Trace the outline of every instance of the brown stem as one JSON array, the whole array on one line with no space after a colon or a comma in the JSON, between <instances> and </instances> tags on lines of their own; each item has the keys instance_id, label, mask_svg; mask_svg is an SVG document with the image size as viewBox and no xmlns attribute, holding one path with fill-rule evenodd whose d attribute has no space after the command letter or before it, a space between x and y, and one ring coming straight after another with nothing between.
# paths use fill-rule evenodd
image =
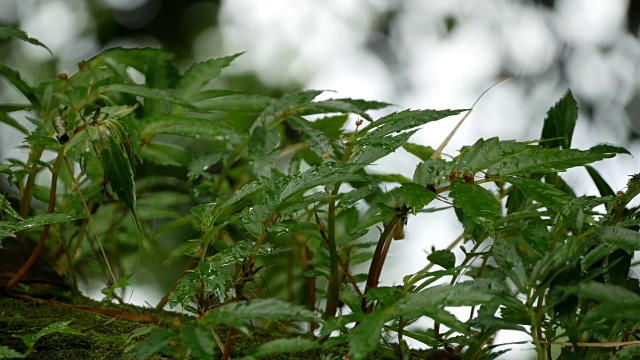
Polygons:
<instances>
[{"instance_id":1,"label":"brown stem","mask_svg":"<svg viewBox=\"0 0 640 360\"><path fill-rule=\"evenodd\" d=\"M371 263L367 279L365 290L365 295L368 293L369 289L377 287L379 280L380 274L384 261L384 253L383 255L384 248L387 242L391 242L391 233L399 221L403 221L402 217L398 216L394 216L390 222L385 227L379 238L378 243L374 252ZM362 312L369 313L373 310L373 306L367 306L366 298L363 298L361 304Z\"/></svg>"},{"instance_id":2,"label":"brown stem","mask_svg":"<svg viewBox=\"0 0 640 360\"><path fill-rule=\"evenodd\" d=\"M44 246L51 224L45 224L42 231L38 242L27 261L22 266L13 276L8 282L5 287L6 291L15 286L26 274L35 262ZM59 172L62 162L65 147L61 146L56 159L54 166L51 171L52 176L47 213L50 214L54 212L57 189L57 181ZM22 206L21 207L21 211L23 211Z\"/></svg>"},{"instance_id":3,"label":"brown stem","mask_svg":"<svg viewBox=\"0 0 640 360\"><path fill-rule=\"evenodd\" d=\"M230 358L231 350L235 334L235 328L231 327L228 334L223 355L222 356L222 360L227 360Z\"/></svg>"},{"instance_id":4,"label":"brown stem","mask_svg":"<svg viewBox=\"0 0 640 360\"><path fill-rule=\"evenodd\" d=\"M311 311L315 311L315 277L305 277L305 286L307 302L307 306ZM306 244L302 243L300 254L302 266L303 274L313 269L313 266L309 263L310 257L310 253L308 248ZM309 329L310 334L313 334L316 327L315 323L311 321Z\"/></svg>"}]
</instances>

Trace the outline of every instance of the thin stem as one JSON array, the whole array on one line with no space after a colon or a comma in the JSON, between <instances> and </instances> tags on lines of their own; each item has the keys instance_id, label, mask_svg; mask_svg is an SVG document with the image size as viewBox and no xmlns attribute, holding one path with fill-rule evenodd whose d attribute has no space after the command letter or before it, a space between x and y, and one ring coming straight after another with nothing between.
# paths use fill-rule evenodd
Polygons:
<instances>
[{"instance_id":1,"label":"thin stem","mask_svg":"<svg viewBox=\"0 0 640 360\"><path fill-rule=\"evenodd\" d=\"M338 307L339 299L339 288L340 282L338 268L338 254L335 237L336 202L335 197L338 193L340 184L338 182L332 192L332 198L329 203L328 212L328 218L327 222L328 228L327 245L329 249L330 261L330 275L327 292L327 303L324 318L327 319L335 316Z\"/></svg>"},{"instance_id":2,"label":"thin stem","mask_svg":"<svg viewBox=\"0 0 640 360\"><path fill-rule=\"evenodd\" d=\"M222 360L228 360L230 357L233 342L235 334L235 328L231 327L228 334L225 346L224 352L222 356Z\"/></svg>"},{"instance_id":3,"label":"thin stem","mask_svg":"<svg viewBox=\"0 0 640 360\"><path fill-rule=\"evenodd\" d=\"M42 231L38 242L27 261L22 266L12 277L5 286L6 290L10 289L18 283L26 274L36 261L44 246L51 224L45 224ZM50 214L54 212L56 199L58 174L62 163L62 159L64 156L65 145L62 145L59 150L54 166L51 171L52 176L47 213ZM26 215L26 210L24 210L22 206L25 203L21 203L21 212L25 211L25 214L20 216ZM33 178L35 178L36 170L33 173ZM30 173L30 179L32 178Z\"/></svg>"},{"instance_id":4,"label":"thin stem","mask_svg":"<svg viewBox=\"0 0 640 360\"><path fill-rule=\"evenodd\" d=\"M372 258L365 288L365 294L368 294L369 289L377 287L379 280L380 274L378 269L382 270L382 264L384 260L382 257L384 248L386 243L391 241L391 234L397 223L404 220L399 216L394 216L390 222L385 226L383 231L379 238L377 245ZM361 304L362 312L368 313L373 310L373 306L367 306L366 298L363 298Z\"/></svg>"}]
</instances>

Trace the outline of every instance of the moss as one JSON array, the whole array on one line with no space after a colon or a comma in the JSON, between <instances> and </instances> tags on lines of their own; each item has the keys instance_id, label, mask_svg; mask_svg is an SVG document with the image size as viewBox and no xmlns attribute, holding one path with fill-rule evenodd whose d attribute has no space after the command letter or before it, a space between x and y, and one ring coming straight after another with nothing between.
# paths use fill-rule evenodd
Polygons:
<instances>
[{"instance_id":1,"label":"moss","mask_svg":"<svg viewBox=\"0 0 640 360\"><path fill-rule=\"evenodd\" d=\"M38 340L26 359L66 360L71 359L126 359L125 348L133 343L128 342L128 335L134 330L150 324L143 322L128 321L105 316L56 303L39 303L10 298L0 297L0 343L22 353L28 350L21 339L13 335L35 334L47 325L62 321L71 321L69 326L83 334L54 333L44 336ZM249 336L238 331L235 337L231 357L236 358L246 355L249 351L259 345L276 339L288 337L292 334L285 331L256 327ZM171 312L133 306L112 305L114 309L126 310L128 313L150 315L159 320L158 327L171 327L177 316L183 323L194 319ZM335 354L334 358L341 359L348 351L346 347L337 347L330 350L317 350L270 356L269 360L320 359L320 355ZM91 307L99 309L106 305L83 297L78 297L72 301L74 305ZM184 359L184 350L174 346L174 354L157 354L149 359ZM392 351L372 355L371 359L395 359ZM222 342L226 341L227 332L224 328L215 330ZM427 352L412 352L413 358L428 358ZM144 338L135 338L134 343Z\"/></svg>"}]
</instances>

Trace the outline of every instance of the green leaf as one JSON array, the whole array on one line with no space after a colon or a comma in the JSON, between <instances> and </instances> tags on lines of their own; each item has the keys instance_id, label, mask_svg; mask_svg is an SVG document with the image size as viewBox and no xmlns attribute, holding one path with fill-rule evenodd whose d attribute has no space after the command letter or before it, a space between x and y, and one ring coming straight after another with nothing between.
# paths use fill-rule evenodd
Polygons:
<instances>
[{"instance_id":1,"label":"green leaf","mask_svg":"<svg viewBox=\"0 0 640 360\"><path fill-rule=\"evenodd\" d=\"M457 160L455 169L465 172L475 173L488 168L507 156L511 154L525 150L527 146L526 144L513 141L501 141L496 137L485 140L481 138L474 143L471 147L465 149Z\"/></svg>"},{"instance_id":2,"label":"green leaf","mask_svg":"<svg viewBox=\"0 0 640 360\"><path fill-rule=\"evenodd\" d=\"M561 288L563 291L596 301L600 303L611 303L616 304L622 307L636 307L640 306L640 295L637 294L620 286L594 281L588 282L581 282L577 284L569 286L565 286Z\"/></svg>"},{"instance_id":3,"label":"green leaf","mask_svg":"<svg viewBox=\"0 0 640 360\"><path fill-rule=\"evenodd\" d=\"M427 146L416 144L411 143L407 143L402 146L406 151L418 157L420 160L425 161L429 160L435 151L431 146Z\"/></svg>"},{"instance_id":4,"label":"green leaf","mask_svg":"<svg viewBox=\"0 0 640 360\"><path fill-rule=\"evenodd\" d=\"M503 175L511 175L535 173L553 173L563 171L569 168L586 165L607 158L615 156L616 152L612 151L604 151L603 149L595 147L589 150L561 149L555 148L550 149L536 148L518 152L505 156L499 162L488 168L487 172L490 174Z\"/></svg>"},{"instance_id":5,"label":"green leaf","mask_svg":"<svg viewBox=\"0 0 640 360\"><path fill-rule=\"evenodd\" d=\"M207 171L209 167L215 164L224 158L230 151L226 149L220 149L199 155L190 163L188 169L189 169L188 176L191 178L201 176Z\"/></svg>"},{"instance_id":6,"label":"green leaf","mask_svg":"<svg viewBox=\"0 0 640 360\"><path fill-rule=\"evenodd\" d=\"M577 103L569 89L562 98L548 111L544 121L541 138L544 140L551 139L556 139L554 140L540 142L542 147L549 148L556 148L560 147L564 149L569 149L571 145L572 136L578 116L578 108Z\"/></svg>"},{"instance_id":7,"label":"green leaf","mask_svg":"<svg viewBox=\"0 0 640 360\"><path fill-rule=\"evenodd\" d=\"M505 239L499 237L494 240L493 251L493 255L501 270L505 272L513 282L516 287L523 293L526 293L527 289L527 279L522 260L518 254L513 244Z\"/></svg>"},{"instance_id":8,"label":"green leaf","mask_svg":"<svg viewBox=\"0 0 640 360\"><path fill-rule=\"evenodd\" d=\"M340 182L353 181L367 181L369 178L365 175L352 173L359 168L359 165L330 162L326 162L318 166L313 167L298 175L291 179L282 192L280 196L280 202L282 202L290 197L301 193L317 186Z\"/></svg>"},{"instance_id":9,"label":"green leaf","mask_svg":"<svg viewBox=\"0 0 640 360\"><path fill-rule=\"evenodd\" d=\"M162 116L156 116L148 118L150 122L145 126L142 132L142 137L154 136L158 134L169 134L197 138L215 138L224 135L231 134L234 130L226 124L216 119L210 119L199 117L164 115Z\"/></svg>"},{"instance_id":10,"label":"green leaf","mask_svg":"<svg viewBox=\"0 0 640 360\"><path fill-rule=\"evenodd\" d=\"M265 223L270 217L270 213L265 205L259 204L246 209L242 217L242 220L245 227L250 234L257 238L261 235L265 227Z\"/></svg>"},{"instance_id":11,"label":"green leaf","mask_svg":"<svg viewBox=\"0 0 640 360\"><path fill-rule=\"evenodd\" d=\"M151 88L143 85L131 84L112 84L102 87L101 90L107 92L118 92L130 94L148 99L165 101L187 108L195 108L192 104L182 99L167 91L161 89Z\"/></svg>"},{"instance_id":12,"label":"green leaf","mask_svg":"<svg viewBox=\"0 0 640 360\"><path fill-rule=\"evenodd\" d=\"M348 163L359 164L361 168L366 165L370 165L377 160L393 152L406 143L411 136L416 132L414 131L408 131L395 136L387 136L379 138L372 138L357 142L366 146L362 149L359 149L354 155L349 158Z\"/></svg>"},{"instance_id":13,"label":"green leaf","mask_svg":"<svg viewBox=\"0 0 640 360\"><path fill-rule=\"evenodd\" d=\"M444 180L447 179L453 167L453 163L440 159L434 160L427 160L421 163L417 166L413 176L413 181L421 185L425 186L429 184L438 185Z\"/></svg>"},{"instance_id":14,"label":"green leaf","mask_svg":"<svg viewBox=\"0 0 640 360\"><path fill-rule=\"evenodd\" d=\"M336 112L339 113L350 113L357 114L368 121L372 121L371 117L366 112L370 110L376 110L388 107L390 104L382 102L362 100L360 99L340 98L342 99L330 99L322 101L313 102L308 106L298 112L299 115L314 115L320 113Z\"/></svg>"},{"instance_id":15,"label":"green leaf","mask_svg":"<svg viewBox=\"0 0 640 360\"><path fill-rule=\"evenodd\" d=\"M137 102L131 105L121 105L109 106L100 108L100 114L111 119L119 119L131 114L140 106Z\"/></svg>"},{"instance_id":16,"label":"green leaf","mask_svg":"<svg viewBox=\"0 0 640 360\"><path fill-rule=\"evenodd\" d=\"M224 305L215 309L210 312L203 318L202 323L207 326L226 325L242 328L246 327L246 321L253 320L269 320L321 322L322 321L311 311L302 306L293 304L274 298L269 299L256 299L248 301L238 302Z\"/></svg>"},{"instance_id":17,"label":"green leaf","mask_svg":"<svg viewBox=\"0 0 640 360\"><path fill-rule=\"evenodd\" d=\"M425 187L420 185L413 182L408 182L401 185L400 192L407 206L410 207L414 215L420 210L427 205L436 198L436 194Z\"/></svg>"},{"instance_id":18,"label":"green leaf","mask_svg":"<svg viewBox=\"0 0 640 360\"><path fill-rule=\"evenodd\" d=\"M264 96L240 94L235 94L233 95L212 98L196 103L197 109L205 111L221 111L247 113L258 113L263 111L273 100L272 98Z\"/></svg>"},{"instance_id":19,"label":"green leaf","mask_svg":"<svg viewBox=\"0 0 640 360\"><path fill-rule=\"evenodd\" d=\"M246 357L242 358L246 360L257 359L261 359L267 356L271 355L305 351L322 348L322 345L316 341L310 339L300 338L296 338L276 339L260 346L250 351Z\"/></svg>"},{"instance_id":20,"label":"green leaf","mask_svg":"<svg viewBox=\"0 0 640 360\"><path fill-rule=\"evenodd\" d=\"M473 219L477 224L481 225L491 234L495 234L495 222L501 215L501 205L490 191L474 183L466 183L459 179L455 179L451 183L450 187L451 191L450 195L454 200L454 205L463 210L465 214Z\"/></svg>"},{"instance_id":21,"label":"green leaf","mask_svg":"<svg viewBox=\"0 0 640 360\"><path fill-rule=\"evenodd\" d=\"M427 259L432 263L440 266L446 270L450 269L455 267L455 263L456 259L454 253L449 250L436 250L427 256Z\"/></svg>"},{"instance_id":22,"label":"green leaf","mask_svg":"<svg viewBox=\"0 0 640 360\"><path fill-rule=\"evenodd\" d=\"M14 337L20 338L28 348L33 348L38 339L50 334L55 333L61 333L77 335L85 335L77 330L69 327L70 321L60 321L48 325L35 334L14 335Z\"/></svg>"},{"instance_id":23,"label":"green leaf","mask_svg":"<svg viewBox=\"0 0 640 360\"><path fill-rule=\"evenodd\" d=\"M289 115L286 119L290 126L294 129L303 133L303 137L312 151L320 157L324 157L325 154L333 155L333 151L330 139L320 130L316 129L311 126L309 121L299 116Z\"/></svg>"},{"instance_id":24,"label":"green leaf","mask_svg":"<svg viewBox=\"0 0 640 360\"><path fill-rule=\"evenodd\" d=\"M610 359L613 360L632 360L637 359L640 354L640 347L636 346L627 346L617 351L615 355Z\"/></svg>"},{"instance_id":25,"label":"green leaf","mask_svg":"<svg viewBox=\"0 0 640 360\"><path fill-rule=\"evenodd\" d=\"M191 356L192 356L198 359L211 359L215 353L214 351L215 347L215 341L211 329L209 328L193 322L187 322L180 327L180 337Z\"/></svg>"},{"instance_id":26,"label":"green leaf","mask_svg":"<svg viewBox=\"0 0 640 360\"><path fill-rule=\"evenodd\" d=\"M191 164L192 160L191 153L183 147L181 146L170 143L164 143L155 141L145 145L141 150L141 155L144 159L152 161L158 165L169 166L186 166L187 164Z\"/></svg>"},{"instance_id":27,"label":"green leaf","mask_svg":"<svg viewBox=\"0 0 640 360\"><path fill-rule=\"evenodd\" d=\"M26 32L16 28L12 27L0 26L0 40L6 40L10 38L15 38L29 43L35 45L42 47L45 49L53 56L52 52L49 48L38 40L34 38L29 37Z\"/></svg>"},{"instance_id":28,"label":"green leaf","mask_svg":"<svg viewBox=\"0 0 640 360\"><path fill-rule=\"evenodd\" d=\"M169 342L178 336L178 331L175 329L163 329L153 333L147 338L136 346L130 353L129 356L134 357L139 360L144 360L150 357L154 354L162 350L168 346Z\"/></svg>"},{"instance_id":29,"label":"green leaf","mask_svg":"<svg viewBox=\"0 0 640 360\"><path fill-rule=\"evenodd\" d=\"M396 112L385 116L369 124L362 130L367 132L362 136L361 140L370 140L374 138L380 138L389 134L400 131L407 130L423 125L429 122L436 121L449 116L456 115L467 110L405 110L400 112Z\"/></svg>"},{"instance_id":30,"label":"green leaf","mask_svg":"<svg viewBox=\"0 0 640 360\"><path fill-rule=\"evenodd\" d=\"M0 63L0 75L4 76L6 80L22 93L28 100L34 108L39 109L40 107L40 103L35 93L35 90L21 78L18 72L5 65Z\"/></svg>"},{"instance_id":31,"label":"green leaf","mask_svg":"<svg viewBox=\"0 0 640 360\"><path fill-rule=\"evenodd\" d=\"M6 113L2 111L0 111L0 122L8 125L12 127L26 135L30 134L29 130L21 124L15 119Z\"/></svg>"},{"instance_id":32,"label":"green leaf","mask_svg":"<svg viewBox=\"0 0 640 360\"><path fill-rule=\"evenodd\" d=\"M85 215L73 215L61 213L54 213L52 214L48 214L33 216L21 221L15 223L11 223L3 221L0 221L0 230L3 230L11 232L18 232L26 230L35 227L42 226L47 224L72 221L88 217Z\"/></svg>"},{"instance_id":33,"label":"green leaf","mask_svg":"<svg viewBox=\"0 0 640 360\"><path fill-rule=\"evenodd\" d=\"M601 196L613 196L616 194L611 187L607 183L601 175L599 174L597 170L591 166L587 165L585 168L594 182Z\"/></svg>"},{"instance_id":34,"label":"green leaf","mask_svg":"<svg viewBox=\"0 0 640 360\"><path fill-rule=\"evenodd\" d=\"M600 239L605 242L618 246L623 249L630 252L640 250L640 232L625 228L610 226L604 226L598 229L597 234Z\"/></svg>"},{"instance_id":35,"label":"green leaf","mask_svg":"<svg viewBox=\"0 0 640 360\"><path fill-rule=\"evenodd\" d=\"M0 209L7 214L12 217L16 219L21 221L24 220L13 208L8 200L1 192L0 194Z\"/></svg>"},{"instance_id":36,"label":"green leaf","mask_svg":"<svg viewBox=\"0 0 640 360\"><path fill-rule=\"evenodd\" d=\"M8 347L9 346L0 345L0 359L22 358L23 358L27 355L23 354L22 354Z\"/></svg>"},{"instance_id":37,"label":"green leaf","mask_svg":"<svg viewBox=\"0 0 640 360\"><path fill-rule=\"evenodd\" d=\"M194 99L194 95L203 87L220 74L222 69L228 66L234 60L243 53L238 53L233 55L208 60L193 64L184 74L180 79L175 89L175 97L189 101Z\"/></svg>"},{"instance_id":38,"label":"green leaf","mask_svg":"<svg viewBox=\"0 0 640 360\"><path fill-rule=\"evenodd\" d=\"M280 98L271 102L264 110L261 117L267 121L270 116L274 117L286 116L290 114L294 114L299 110L303 109L309 105L318 96L325 91L319 90L304 90L285 94Z\"/></svg>"},{"instance_id":39,"label":"green leaf","mask_svg":"<svg viewBox=\"0 0 640 360\"><path fill-rule=\"evenodd\" d=\"M112 136L108 136L106 144L102 149L101 161L105 176L112 189L118 197L131 212L135 218L136 214L136 194L133 170L125 148L122 142L118 141Z\"/></svg>"},{"instance_id":40,"label":"green leaf","mask_svg":"<svg viewBox=\"0 0 640 360\"><path fill-rule=\"evenodd\" d=\"M551 185L544 183L540 181L523 178L505 178L505 180L520 189L526 196L531 198L549 209L559 212L572 201L571 197L565 193Z\"/></svg>"},{"instance_id":41,"label":"green leaf","mask_svg":"<svg viewBox=\"0 0 640 360\"><path fill-rule=\"evenodd\" d=\"M378 345L380 341L381 330L385 322L388 321L389 317L388 311L376 309L371 313L366 315L360 323L351 333L349 339L349 357L353 360L365 360L368 356Z\"/></svg>"},{"instance_id":42,"label":"green leaf","mask_svg":"<svg viewBox=\"0 0 640 360\"><path fill-rule=\"evenodd\" d=\"M253 130L249 143L248 156L253 162L253 173L258 177L271 177L271 171L277 157L281 139L280 138L280 133L272 127L256 126Z\"/></svg>"},{"instance_id":43,"label":"green leaf","mask_svg":"<svg viewBox=\"0 0 640 360\"><path fill-rule=\"evenodd\" d=\"M522 233L523 239L536 251L541 255L546 254L549 248L549 242L551 238L545 222L536 219L528 222L523 226Z\"/></svg>"}]
</instances>

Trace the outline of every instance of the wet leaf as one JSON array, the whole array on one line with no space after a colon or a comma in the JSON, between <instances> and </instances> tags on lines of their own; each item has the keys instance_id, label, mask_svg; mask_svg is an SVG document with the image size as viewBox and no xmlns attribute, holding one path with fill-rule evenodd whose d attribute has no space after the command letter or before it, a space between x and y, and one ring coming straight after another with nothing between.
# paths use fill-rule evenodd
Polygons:
<instances>
[{"instance_id":1,"label":"wet leaf","mask_svg":"<svg viewBox=\"0 0 640 360\"><path fill-rule=\"evenodd\" d=\"M243 358L244 360L261 359L267 356L271 355L313 350L322 348L322 345L317 341L298 337L296 338L290 338L273 340L254 349L249 352L248 355Z\"/></svg>"},{"instance_id":2,"label":"wet leaf","mask_svg":"<svg viewBox=\"0 0 640 360\"><path fill-rule=\"evenodd\" d=\"M124 144L113 137L109 136L105 145L102 150L101 159L102 165L106 179L114 192L135 217L136 211L136 192L133 172Z\"/></svg>"},{"instance_id":3,"label":"wet leaf","mask_svg":"<svg viewBox=\"0 0 640 360\"><path fill-rule=\"evenodd\" d=\"M556 211L562 211L563 208L572 201L571 197L565 193L551 185L535 180L523 178L506 178L505 180L521 190L525 195L543 205L549 209Z\"/></svg>"},{"instance_id":4,"label":"wet leaf","mask_svg":"<svg viewBox=\"0 0 640 360\"><path fill-rule=\"evenodd\" d=\"M451 182L451 191L450 195L454 200L455 206L461 208L467 216L471 217L477 224L481 225L491 234L495 233L495 222L501 215L501 205L490 191L474 183L466 183L459 179L456 179Z\"/></svg>"},{"instance_id":5,"label":"wet leaf","mask_svg":"<svg viewBox=\"0 0 640 360\"><path fill-rule=\"evenodd\" d=\"M500 267L511 279L517 288L524 294L527 290L527 279L525 270L521 259L512 243L500 237L494 240L493 251L493 256Z\"/></svg>"},{"instance_id":6,"label":"wet leaf","mask_svg":"<svg viewBox=\"0 0 640 360\"><path fill-rule=\"evenodd\" d=\"M238 53L233 55L211 59L201 62L193 64L183 75L180 79L175 89L175 97L189 101L194 100L194 95L203 87L220 74L222 69L228 66L234 60L243 53Z\"/></svg>"}]
</instances>

